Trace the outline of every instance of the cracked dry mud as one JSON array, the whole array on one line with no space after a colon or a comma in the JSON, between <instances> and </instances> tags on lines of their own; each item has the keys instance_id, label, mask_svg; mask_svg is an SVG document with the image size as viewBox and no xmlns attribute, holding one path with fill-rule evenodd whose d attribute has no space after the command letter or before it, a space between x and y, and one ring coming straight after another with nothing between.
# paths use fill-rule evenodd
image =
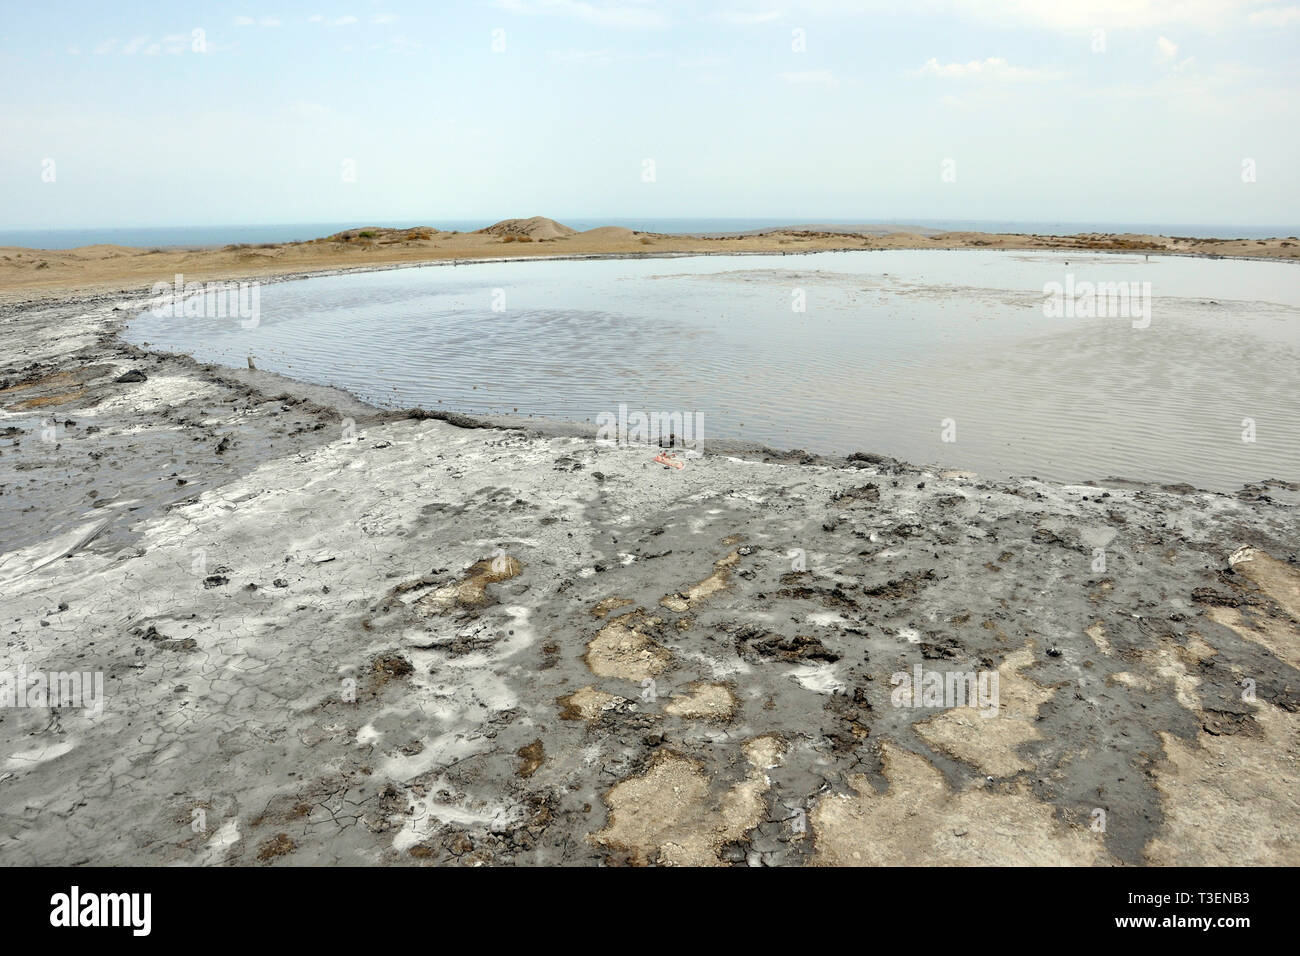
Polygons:
<instances>
[{"instance_id":1,"label":"cracked dry mud","mask_svg":"<svg viewBox=\"0 0 1300 956\"><path fill-rule=\"evenodd\" d=\"M0 609L0 670L103 671L107 696L102 716L39 708L0 709L0 861L9 864L1098 864L1300 863L1300 580L1295 487L1270 481L1228 496L1109 482L1102 486L991 480L870 458L796 465L772 454L694 459L681 471L652 464L652 451L380 413L333 391L136 351L115 338L119 298L8 306L0 316ZM890 675L920 666L939 671L997 671L1001 694L997 717L960 707L894 706Z\"/></svg>"}]
</instances>

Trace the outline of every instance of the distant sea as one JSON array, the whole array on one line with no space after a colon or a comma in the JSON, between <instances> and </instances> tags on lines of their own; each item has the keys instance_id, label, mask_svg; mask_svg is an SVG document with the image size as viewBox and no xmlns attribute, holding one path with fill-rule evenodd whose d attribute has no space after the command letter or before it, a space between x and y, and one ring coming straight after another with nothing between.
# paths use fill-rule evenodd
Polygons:
<instances>
[{"instance_id":1,"label":"distant sea","mask_svg":"<svg viewBox=\"0 0 1300 956\"><path fill-rule=\"evenodd\" d=\"M1061 235L1081 233L1140 233L1222 239L1286 237L1300 235L1300 226L1259 226L1191 224L1076 222L1027 222L980 220L888 220L797 218L627 218L583 219L558 217L558 221L580 231L601 226L620 226L643 231L672 234L740 233L786 226L864 227L868 229L890 226L928 231L967 231ZM494 220L447 220L425 218L408 221L365 221L237 225L101 228L38 230L0 230L0 245L63 250L97 243L146 248L199 248L241 243L255 244L300 241L326 236L347 229L369 226L401 228L424 226L467 232L491 225Z\"/></svg>"}]
</instances>

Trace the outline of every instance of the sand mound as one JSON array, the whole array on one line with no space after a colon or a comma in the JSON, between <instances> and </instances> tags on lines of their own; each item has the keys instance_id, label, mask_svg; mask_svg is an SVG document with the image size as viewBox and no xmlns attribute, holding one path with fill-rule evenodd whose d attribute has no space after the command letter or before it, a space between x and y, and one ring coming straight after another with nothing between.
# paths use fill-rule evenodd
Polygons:
<instances>
[{"instance_id":1,"label":"sand mound","mask_svg":"<svg viewBox=\"0 0 1300 956\"><path fill-rule=\"evenodd\" d=\"M576 230L545 217L533 217L526 219L511 219L500 221L477 232L500 236L525 236L537 240L562 238L576 234Z\"/></svg>"},{"instance_id":2,"label":"sand mound","mask_svg":"<svg viewBox=\"0 0 1300 956\"><path fill-rule=\"evenodd\" d=\"M623 227L607 226L594 228L580 233L583 238L605 241L624 241L634 239L636 234L633 230Z\"/></svg>"},{"instance_id":3,"label":"sand mound","mask_svg":"<svg viewBox=\"0 0 1300 956\"><path fill-rule=\"evenodd\" d=\"M128 255L139 255L143 249L113 244L94 244L66 250L43 250L53 252L73 255L83 258L93 259L112 258Z\"/></svg>"},{"instance_id":4,"label":"sand mound","mask_svg":"<svg viewBox=\"0 0 1300 956\"><path fill-rule=\"evenodd\" d=\"M366 241L389 242L407 241L432 238L436 231L433 227L421 226L406 228L372 227L359 227L342 231L326 237L323 241L342 242ZM228 246L227 249L244 248L247 244ZM271 244L265 244L259 248L267 248Z\"/></svg>"}]
</instances>

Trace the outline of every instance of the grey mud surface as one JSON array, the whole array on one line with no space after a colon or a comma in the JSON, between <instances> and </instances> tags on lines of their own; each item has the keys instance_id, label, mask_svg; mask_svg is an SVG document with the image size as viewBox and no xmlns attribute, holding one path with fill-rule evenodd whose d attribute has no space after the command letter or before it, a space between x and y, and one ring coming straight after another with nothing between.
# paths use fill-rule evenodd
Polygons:
<instances>
[{"instance_id":1,"label":"grey mud surface","mask_svg":"<svg viewBox=\"0 0 1300 956\"><path fill-rule=\"evenodd\" d=\"M3 307L0 320L0 671L102 671L105 711L0 708L0 863L27 864L1291 864L1300 863L1300 585L1296 488L1274 480L1226 496L1176 488L997 482L865 456L841 463L758 451L690 459L681 471L652 463L652 449L600 447L585 437L381 413L335 391L138 351L115 337L131 306L125 296ZM920 666L938 672L999 672L1000 711L989 719L968 708L894 706L890 676Z\"/></svg>"}]
</instances>

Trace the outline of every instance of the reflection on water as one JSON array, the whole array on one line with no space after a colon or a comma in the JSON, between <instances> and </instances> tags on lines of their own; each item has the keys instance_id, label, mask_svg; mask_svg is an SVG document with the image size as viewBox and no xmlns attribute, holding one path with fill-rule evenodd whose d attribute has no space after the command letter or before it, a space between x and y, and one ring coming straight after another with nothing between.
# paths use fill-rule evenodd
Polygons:
<instances>
[{"instance_id":1,"label":"reflection on water","mask_svg":"<svg viewBox=\"0 0 1300 956\"><path fill-rule=\"evenodd\" d=\"M864 450L995 475L1027 474L1070 482L1114 475L1227 490L1262 478L1300 479L1300 272L1294 264L1167 257L961 251L893 251L625 260L476 263L316 278L263 287L259 327L245 330L233 319L139 317L127 332L131 340L239 367L253 353L259 367L313 382L337 385L377 404L590 421L619 407L703 413L707 435L828 453ZM1129 318L1045 318L1043 286L1069 276L1077 282L1150 282L1154 296L1150 328L1135 328ZM1241 441L1246 418L1255 422L1256 442ZM955 422L954 442L943 442L943 420Z\"/></svg>"}]
</instances>

